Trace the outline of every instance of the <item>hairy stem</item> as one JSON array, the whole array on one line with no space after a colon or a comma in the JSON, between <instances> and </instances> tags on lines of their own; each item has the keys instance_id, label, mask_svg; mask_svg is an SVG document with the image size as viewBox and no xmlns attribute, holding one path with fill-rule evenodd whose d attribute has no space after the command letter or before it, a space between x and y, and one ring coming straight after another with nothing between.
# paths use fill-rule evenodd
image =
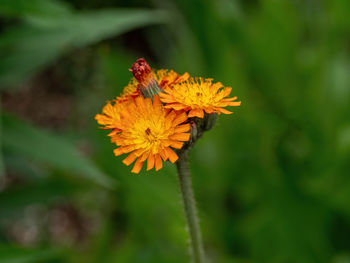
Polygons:
<instances>
[{"instance_id":1,"label":"hairy stem","mask_svg":"<svg viewBox=\"0 0 350 263\"><path fill-rule=\"evenodd\" d=\"M187 223L191 241L191 248L192 252L193 262L197 263L201 263L205 262L205 258L200 229L199 224L194 196L187 158L187 151L184 151L179 154L179 158L177 162L176 162L179 179L181 192L184 206L185 215Z\"/></svg>"}]
</instances>

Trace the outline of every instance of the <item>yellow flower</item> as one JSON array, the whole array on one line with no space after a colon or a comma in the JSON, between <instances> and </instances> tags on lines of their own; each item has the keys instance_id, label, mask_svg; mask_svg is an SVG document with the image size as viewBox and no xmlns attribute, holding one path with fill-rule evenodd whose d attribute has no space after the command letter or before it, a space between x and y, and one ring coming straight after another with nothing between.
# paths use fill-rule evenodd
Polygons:
<instances>
[{"instance_id":1,"label":"yellow flower","mask_svg":"<svg viewBox=\"0 0 350 263\"><path fill-rule=\"evenodd\" d=\"M147 160L147 170L151 170L154 166L157 171L162 168L162 158L165 162L168 158L173 164L178 158L177 154L171 148L181 149L184 141L188 141L190 137L190 123L182 124L187 120L187 116L185 112L179 113L175 111L166 110L161 103L159 96L155 95L153 101L149 98L144 98L140 96L131 101L123 110L120 114L120 118L114 123L120 132L118 132L112 136L112 142L120 147L114 150L115 155L118 156L125 153L130 153L122 162L128 166L136 160L135 164L132 170L133 173L139 173L145 161Z\"/></svg>"},{"instance_id":2,"label":"yellow flower","mask_svg":"<svg viewBox=\"0 0 350 263\"><path fill-rule=\"evenodd\" d=\"M167 103L166 108L177 110L189 111L188 117L195 117L204 118L204 111L209 114L214 113L219 113L230 114L233 113L223 108L227 106L240 106L241 102L235 101L238 97L226 98L231 92L232 88L223 86L220 82L212 83L212 79L204 79L202 78L196 79L191 78L187 80L164 88L164 93L159 94L163 103Z\"/></svg>"}]
</instances>

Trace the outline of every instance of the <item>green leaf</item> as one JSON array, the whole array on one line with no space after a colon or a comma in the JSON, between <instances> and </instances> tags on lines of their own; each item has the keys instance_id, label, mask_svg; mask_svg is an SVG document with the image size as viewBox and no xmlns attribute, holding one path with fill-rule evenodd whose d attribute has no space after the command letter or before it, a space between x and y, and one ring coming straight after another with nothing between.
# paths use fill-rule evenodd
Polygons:
<instances>
[{"instance_id":1,"label":"green leaf","mask_svg":"<svg viewBox=\"0 0 350 263\"><path fill-rule=\"evenodd\" d=\"M98 10L100 11L87 12L56 17L41 17L37 16L28 18L28 25L24 25L5 32L0 39L0 55L2 58L0 62L0 85L7 86L11 86L19 83L37 72L59 57L59 56L73 48L82 47L96 43L104 39L121 34L136 28L152 24L161 23L165 21L164 13L159 11L143 10Z\"/></svg>"},{"instance_id":2,"label":"green leaf","mask_svg":"<svg viewBox=\"0 0 350 263\"><path fill-rule=\"evenodd\" d=\"M8 148L33 160L45 163L51 166L65 171L69 173L73 173L79 175L83 178L88 179L98 184L108 188L113 187L114 184L112 180L95 166L89 159L82 154L68 141L58 136L41 129L35 127L16 118L3 115L3 145Z\"/></svg>"}]
</instances>

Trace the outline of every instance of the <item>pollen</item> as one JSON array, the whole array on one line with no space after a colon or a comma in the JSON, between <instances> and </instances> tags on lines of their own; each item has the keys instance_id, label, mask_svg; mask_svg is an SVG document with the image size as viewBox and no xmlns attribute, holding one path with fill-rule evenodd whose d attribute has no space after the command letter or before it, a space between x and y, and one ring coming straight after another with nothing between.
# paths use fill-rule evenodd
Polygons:
<instances>
[{"instance_id":1,"label":"pollen","mask_svg":"<svg viewBox=\"0 0 350 263\"><path fill-rule=\"evenodd\" d=\"M222 114L220 113L231 114L232 112L225 109L223 107L232 106L240 106L242 102L236 101L237 97L227 98L230 94L232 89L231 87L224 87L221 82L213 83L213 79L206 79L200 78L198 79L190 78L186 80L164 88L164 93L160 93L161 101L166 104L165 108L177 110L183 110L188 112L188 117L196 117L203 118L205 112L209 114L215 113Z\"/></svg>"}]
</instances>

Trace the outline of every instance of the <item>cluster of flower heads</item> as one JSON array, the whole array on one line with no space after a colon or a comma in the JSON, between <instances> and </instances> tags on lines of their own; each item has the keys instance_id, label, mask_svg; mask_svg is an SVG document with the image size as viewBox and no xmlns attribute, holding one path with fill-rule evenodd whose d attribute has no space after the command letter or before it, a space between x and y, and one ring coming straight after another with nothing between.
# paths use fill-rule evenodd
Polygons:
<instances>
[{"instance_id":1,"label":"cluster of flower heads","mask_svg":"<svg viewBox=\"0 0 350 263\"><path fill-rule=\"evenodd\" d=\"M172 70L164 70L152 71L146 60L140 57L132 66L133 77L129 83L124 89L123 93L112 102L107 102L103 109L101 114L97 114L95 118L102 129L110 129L111 142L119 146L113 151L116 156L128 154L122 163L129 165L135 161L132 173L139 173L144 163L147 162L147 170L154 168L158 171L168 159L173 163L177 161L178 155L174 150L183 148L184 144L191 139L191 129L196 125L194 119L202 119L211 114L228 114L233 113L223 108L227 106L239 106L240 102L235 101L237 97L228 98L232 88L222 86L221 82L213 83L213 79L193 78L187 73L180 75Z\"/></svg>"}]
</instances>

